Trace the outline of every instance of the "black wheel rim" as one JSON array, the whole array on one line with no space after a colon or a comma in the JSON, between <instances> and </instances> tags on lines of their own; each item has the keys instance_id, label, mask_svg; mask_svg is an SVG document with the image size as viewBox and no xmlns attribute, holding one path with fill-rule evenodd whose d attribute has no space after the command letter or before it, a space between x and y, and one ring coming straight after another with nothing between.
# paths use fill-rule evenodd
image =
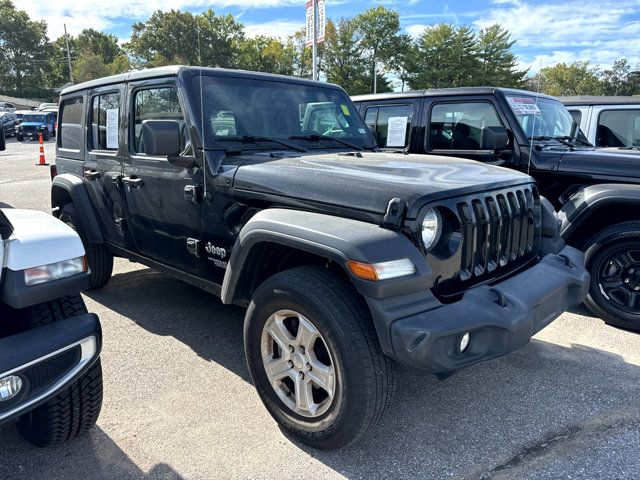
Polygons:
<instances>
[{"instance_id":1,"label":"black wheel rim","mask_svg":"<svg viewBox=\"0 0 640 480\"><path fill-rule=\"evenodd\" d=\"M640 245L622 247L614 250L604 257L598 268L597 275L598 286L605 299L615 308L630 314L640 314Z\"/></svg>"}]
</instances>

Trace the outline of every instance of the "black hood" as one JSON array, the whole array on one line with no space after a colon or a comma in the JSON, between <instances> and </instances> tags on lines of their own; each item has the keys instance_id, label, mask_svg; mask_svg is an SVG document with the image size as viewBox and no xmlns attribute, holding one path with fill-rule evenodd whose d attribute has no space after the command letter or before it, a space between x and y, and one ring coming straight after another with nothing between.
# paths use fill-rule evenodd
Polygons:
<instances>
[{"instance_id":1,"label":"black hood","mask_svg":"<svg viewBox=\"0 0 640 480\"><path fill-rule=\"evenodd\" d=\"M372 152L363 152L360 157L352 154L328 153L273 158L260 154L252 155L237 169L234 179L234 188L239 195L243 191L257 192L377 213L385 213L390 198L399 197L406 202L409 208L409 219L413 217L420 206L438 199L533 182L530 177L516 171L469 160L448 157Z\"/></svg>"},{"instance_id":2,"label":"black hood","mask_svg":"<svg viewBox=\"0 0 640 480\"><path fill-rule=\"evenodd\" d=\"M623 178L627 181L640 181L640 151L634 149L614 148L594 148L590 149L584 149L568 150L561 156L558 170L561 172L574 172L581 175L591 175L599 177Z\"/></svg>"}]
</instances>

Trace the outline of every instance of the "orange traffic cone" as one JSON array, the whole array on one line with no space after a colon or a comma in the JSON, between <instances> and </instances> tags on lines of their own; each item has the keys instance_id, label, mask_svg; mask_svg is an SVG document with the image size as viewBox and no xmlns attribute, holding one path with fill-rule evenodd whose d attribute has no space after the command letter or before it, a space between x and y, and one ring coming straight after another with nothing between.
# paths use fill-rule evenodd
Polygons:
<instances>
[{"instance_id":1,"label":"orange traffic cone","mask_svg":"<svg viewBox=\"0 0 640 480\"><path fill-rule=\"evenodd\" d=\"M46 163L44 150L43 139L43 135L41 132L39 135L39 163L36 164L36 166L47 166L50 165Z\"/></svg>"}]
</instances>

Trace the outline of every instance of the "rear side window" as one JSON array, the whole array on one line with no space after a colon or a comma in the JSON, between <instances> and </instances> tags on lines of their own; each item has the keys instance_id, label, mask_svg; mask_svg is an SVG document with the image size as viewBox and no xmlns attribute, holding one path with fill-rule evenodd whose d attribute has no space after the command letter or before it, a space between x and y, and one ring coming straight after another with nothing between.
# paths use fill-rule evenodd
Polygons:
<instances>
[{"instance_id":1,"label":"rear side window","mask_svg":"<svg viewBox=\"0 0 640 480\"><path fill-rule=\"evenodd\" d=\"M373 129L379 147L384 148L398 147L403 148L407 146L409 142L410 129L413 113L413 105L391 105L387 106L368 107L365 113L365 121L369 127Z\"/></svg>"},{"instance_id":2,"label":"rear side window","mask_svg":"<svg viewBox=\"0 0 640 480\"><path fill-rule=\"evenodd\" d=\"M181 148L184 149L186 136L186 126L178 98L177 90L173 87L158 87L135 92L134 98L133 121L133 149L135 153L144 153L144 147L141 136L142 126L143 121L152 119L165 120L175 120L179 122L181 129Z\"/></svg>"},{"instance_id":3,"label":"rear side window","mask_svg":"<svg viewBox=\"0 0 640 480\"><path fill-rule=\"evenodd\" d=\"M59 146L65 149L76 150L78 151L82 149L83 139L82 131L83 101L83 97L77 97L72 99L63 101L61 105L60 116L59 129L58 133L59 137Z\"/></svg>"},{"instance_id":4,"label":"rear side window","mask_svg":"<svg viewBox=\"0 0 640 480\"><path fill-rule=\"evenodd\" d=\"M640 146L640 109L628 110L611 110L601 112L598 121L596 140L596 145L606 147L636 147Z\"/></svg>"},{"instance_id":5,"label":"rear side window","mask_svg":"<svg viewBox=\"0 0 640 480\"><path fill-rule=\"evenodd\" d=\"M482 150L484 128L495 126L503 126L493 105L486 102L468 102L466 103L436 104L432 107L429 131L429 150L436 150Z\"/></svg>"},{"instance_id":6,"label":"rear side window","mask_svg":"<svg viewBox=\"0 0 640 480\"><path fill-rule=\"evenodd\" d=\"M119 93L109 93L93 97L91 108L91 119L90 148L94 150L105 150L118 151L118 141L120 102L120 97Z\"/></svg>"}]
</instances>

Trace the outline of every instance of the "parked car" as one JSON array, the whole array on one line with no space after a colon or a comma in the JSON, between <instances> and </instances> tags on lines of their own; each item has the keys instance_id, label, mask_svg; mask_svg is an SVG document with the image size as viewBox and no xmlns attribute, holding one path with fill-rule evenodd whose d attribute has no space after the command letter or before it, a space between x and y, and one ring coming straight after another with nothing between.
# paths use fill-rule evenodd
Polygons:
<instances>
[{"instance_id":1,"label":"parked car","mask_svg":"<svg viewBox=\"0 0 640 480\"><path fill-rule=\"evenodd\" d=\"M16 135L17 116L13 113L9 112L0 112L0 123L2 123L5 136L7 137L9 136Z\"/></svg>"},{"instance_id":2,"label":"parked car","mask_svg":"<svg viewBox=\"0 0 640 480\"><path fill-rule=\"evenodd\" d=\"M638 152L597 148L591 145L562 103L557 98L519 90L481 87L447 89L360 96L353 99L376 135L378 144L383 150L436 155L443 157L464 157L529 173L536 179L542 194L561 210L563 237L567 243L586 252L587 267L591 274L590 292L585 304L609 324L640 330L640 156Z\"/></svg>"},{"instance_id":3,"label":"parked car","mask_svg":"<svg viewBox=\"0 0 640 480\"><path fill-rule=\"evenodd\" d=\"M472 161L378 152L373 138L345 91L334 85L274 75L196 67L163 67L100 79L67 88L61 94L59 128L51 201L55 215L76 228L85 244L94 288L108 283L115 255L154 267L221 297L223 303L245 306L244 347L254 386L271 415L290 435L319 448L339 448L356 440L378 421L392 397L395 360L414 369L446 376L464 367L503 355L520 347L566 309L581 302L589 286L582 253L561 241L557 216L528 175ZM471 221L472 211L489 208L484 224Z\"/></svg>"},{"instance_id":4,"label":"parked car","mask_svg":"<svg viewBox=\"0 0 640 480\"><path fill-rule=\"evenodd\" d=\"M571 97L558 97L564 103L574 119L591 143L597 146L604 147L640 148L640 96L575 96Z\"/></svg>"},{"instance_id":5,"label":"parked car","mask_svg":"<svg viewBox=\"0 0 640 480\"><path fill-rule=\"evenodd\" d=\"M30 112L23 115L22 121L16 130L16 134L18 141L22 141L26 138L34 139L38 139L40 134L44 135L42 140L47 141L56 135L56 114L52 112Z\"/></svg>"},{"instance_id":6,"label":"parked car","mask_svg":"<svg viewBox=\"0 0 640 480\"><path fill-rule=\"evenodd\" d=\"M14 113L16 110L15 105L11 103L7 102L0 102L0 111L9 112Z\"/></svg>"},{"instance_id":7,"label":"parked car","mask_svg":"<svg viewBox=\"0 0 640 480\"><path fill-rule=\"evenodd\" d=\"M15 114L16 116L16 126L20 124L22 122L22 118L25 113L31 113L31 110L16 110Z\"/></svg>"},{"instance_id":8,"label":"parked car","mask_svg":"<svg viewBox=\"0 0 640 480\"><path fill-rule=\"evenodd\" d=\"M56 103L41 103L37 108L38 111L42 111L48 108L58 108L58 104Z\"/></svg>"},{"instance_id":9,"label":"parked car","mask_svg":"<svg viewBox=\"0 0 640 480\"><path fill-rule=\"evenodd\" d=\"M102 374L99 356L102 342L100 323L97 315L88 313L79 291L89 286L89 277L84 248L76 232L64 223L45 213L11 208L5 204L0 204L0 424L15 423L20 433L35 446L47 446L67 441L85 432L94 425L100 413L102 401ZM0 136L0 150L4 150L4 136Z\"/></svg>"}]
</instances>

